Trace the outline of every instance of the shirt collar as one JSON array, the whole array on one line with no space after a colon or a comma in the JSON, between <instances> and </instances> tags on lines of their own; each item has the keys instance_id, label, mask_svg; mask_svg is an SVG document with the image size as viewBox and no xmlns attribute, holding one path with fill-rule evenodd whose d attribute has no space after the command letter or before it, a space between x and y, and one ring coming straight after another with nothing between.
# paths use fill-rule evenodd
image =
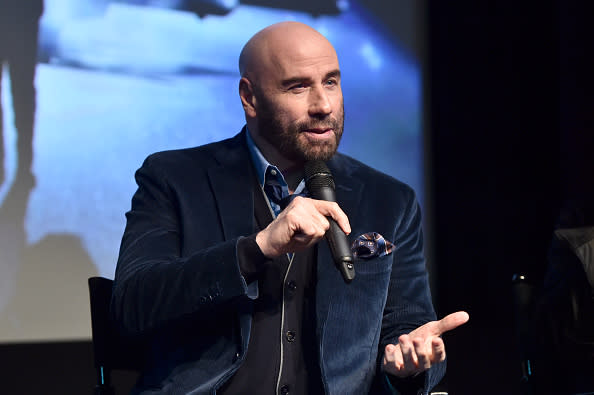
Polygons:
<instances>
[{"instance_id":1,"label":"shirt collar","mask_svg":"<svg viewBox=\"0 0 594 395\"><path fill-rule=\"evenodd\" d=\"M275 166L269 163L256 145L247 126L246 127L246 137L248 149L259 181L261 186L264 186L266 172L268 171L275 170L276 173L280 175L282 182L286 184L283 176L279 169Z\"/></svg>"},{"instance_id":2,"label":"shirt collar","mask_svg":"<svg viewBox=\"0 0 594 395\"><path fill-rule=\"evenodd\" d=\"M248 150L261 186L264 187L265 178L267 173L271 176L277 177L277 181L283 186L289 188L281 171L275 166L269 163L263 155L255 143L248 128L246 127L246 137ZM300 193L305 190L305 183L303 179L295 190L295 193Z\"/></svg>"}]
</instances>

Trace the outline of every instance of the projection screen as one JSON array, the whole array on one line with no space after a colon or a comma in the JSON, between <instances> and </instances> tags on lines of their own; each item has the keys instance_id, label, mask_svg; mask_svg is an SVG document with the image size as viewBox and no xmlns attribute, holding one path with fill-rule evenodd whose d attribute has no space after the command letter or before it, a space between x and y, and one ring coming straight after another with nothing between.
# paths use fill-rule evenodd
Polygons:
<instances>
[{"instance_id":1,"label":"projection screen","mask_svg":"<svg viewBox=\"0 0 594 395\"><path fill-rule=\"evenodd\" d=\"M31 30L13 31L1 38L2 75L1 79L2 129L0 191L0 342L58 341L90 338L90 319L86 278L98 275L113 278L126 213L136 186L132 175L151 152L205 144L235 135L245 124L238 94L238 55L245 41L258 30L277 21L294 20L309 24L326 36L336 48L341 66L345 111L345 132L339 150L412 185L423 205L421 62L409 42L414 42L417 1L396 1L382 9L381 2L354 1L176 0L164 1L46 0L42 16L37 20L34 9L26 15ZM33 64L23 65L13 49L29 41L37 54ZM34 79L20 76L19 72L34 66ZM38 30L37 49L26 37ZM5 17L15 10L3 9Z\"/></svg>"}]
</instances>

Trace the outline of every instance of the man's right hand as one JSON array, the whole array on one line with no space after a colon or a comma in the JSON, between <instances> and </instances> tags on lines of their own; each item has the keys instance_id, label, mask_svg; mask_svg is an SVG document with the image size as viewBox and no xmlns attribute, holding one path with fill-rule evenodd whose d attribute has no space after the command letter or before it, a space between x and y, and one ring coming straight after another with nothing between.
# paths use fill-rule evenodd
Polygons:
<instances>
[{"instance_id":1,"label":"man's right hand","mask_svg":"<svg viewBox=\"0 0 594 395\"><path fill-rule=\"evenodd\" d=\"M256 241L264 255L270 259L284 254L303 250L316 243L324 236L330 225L327 217L332 217L347 235L351 232L350 224L346 215L335 202L322 201L298 196L263 230L256 235Z\"/></svg>"}]
</instances>

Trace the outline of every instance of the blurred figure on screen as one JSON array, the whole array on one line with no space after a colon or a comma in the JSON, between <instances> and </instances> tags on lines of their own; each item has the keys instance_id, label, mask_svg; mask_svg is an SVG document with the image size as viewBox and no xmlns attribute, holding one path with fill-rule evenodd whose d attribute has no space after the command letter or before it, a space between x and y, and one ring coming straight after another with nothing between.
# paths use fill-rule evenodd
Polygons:
<instances>
[{"instance_id":1,"label":"blurred figure on screen","mask_svg":"<svg viewBox=\"0 0 594 395\"><path fill-rule=\"evenodd\" d=\"M38 40L39 20L43 12L43 0L0 0L0 90L1 88L3 68L9 73L15 124L17 132L17 149L18 155L17 176L30 174L33 155L32 149L36 103L36 93L34 84L36 64ZM5 138L3 126L3 111L2 102L0 99L0 186L6 177L6 153Z\"/></svg>"}]
</instances>

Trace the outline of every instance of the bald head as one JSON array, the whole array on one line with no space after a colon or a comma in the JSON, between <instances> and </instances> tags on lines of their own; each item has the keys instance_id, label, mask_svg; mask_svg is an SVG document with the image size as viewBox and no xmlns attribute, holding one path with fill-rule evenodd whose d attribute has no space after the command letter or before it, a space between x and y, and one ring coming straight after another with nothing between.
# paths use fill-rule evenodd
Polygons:
<instances>
[{"instance_id":1,"label":"bald head","mask_svg":"<svg viewBox=\"0 0 594 395\"><path fill-rule=\"evenodd\" d=\"M278 66L279 60L286 61L292 61L312 53L321 51L326 52L328 56L336 58L336 52L328 40L313 28L302 23L289 21L273 24L257 32L244 46L239 57L239 69L241 76L258 80L260 75L267 72L267 68Z\"/></svg>"},{"instance_id":2,"label":"bald head","mask_svg":"<svg viewBox=\"0 0 594 395\"><path fill-rule=\"evenodd\" d=\"M306 160L327 160L335 153L342 134L344 117L340 70L335 50L326 38L309 26L296 22L282 22L270 26L260 31L249 40L241 52L239 63L241 78L239 84L239 92L246 118L247 127L257 146L269 162L284 170L301 166Z\"/></svg>"}]
</instances>

